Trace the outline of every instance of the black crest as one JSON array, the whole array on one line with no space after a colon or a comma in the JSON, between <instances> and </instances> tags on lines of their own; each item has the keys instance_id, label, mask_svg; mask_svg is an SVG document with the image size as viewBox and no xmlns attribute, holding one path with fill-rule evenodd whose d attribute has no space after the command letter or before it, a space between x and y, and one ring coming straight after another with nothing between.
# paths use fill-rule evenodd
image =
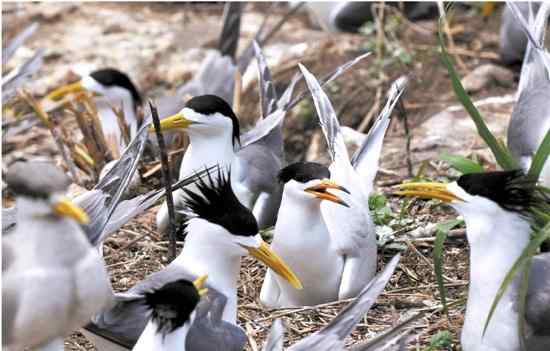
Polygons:
<instances>
[{"instance_id":1,"label":"black crest","mask_svg":"<svg viewBox=\"0 0 550 351\"><path fill-rule=\"evenodd\" d=\"M29 197L46 199L53 193L65 192L70 183L69 178L59 169L52 164L47 162L23 162L19 161L11 165L7 172L6 179L8 186L16 195L29 196Z\"/></svg>"},{"instance_id":2,"label":"black crest","mask_svg":"<svg viewBox=\"0 0 550 351\"><path fill-rule=\"evenodd\" d=\"M161 333L165 335L184 325L189 319L191 314L194 310L200 300L200 296L195 286L190 282L184 279L168 283L159 289L145 294L145 303L152 311L152 319L157 325L157 332Z\"/></svg>"},{"instance_id":3,"label":"black crest","mask_svg":"<svg viewBox=\"0 0 550 351\"><path fill-rule=\"evenodd\" d=\"M216 179L214 179L209 171L207 173L208 182L201 178L195 183L200 193L196 193L187 189L183 189L186 195L186 206L197 216L212 223L222 226L232 234L243 236L253 236L257 234L259 230L256 220L251 211L240 203L232 189L230 181L230 171L226 176L219 166Z\"/></svg>"},{"instance_id":4,"label":"black crest","mask_svg":"<svg viewBox=\"0 0 550 351\"><path fill-rule=\"evenodd\" d=\"M124 88L130 92L134 100L135 105L137 106L141 105L142 101L141 97L136 87L132 82L128 76L124 73L118 70L111 68L107 68L103 69L97 70L89 74L92 78L101 84L108 87L111 86L118 86Z\"/></svg>"},{"instance_id":5,"label":"black crest","mask_svg":"<svg viewBox=\"0 0 550 351\"><path fill-rule=\"evenodd\" d=\"M219 97L215 95L202 95L191 98L186 104L186 108L187 107L197 112L207 116L212 115L216 113L220 113L225 116L231 119L233 126L233 142L240 142L240 131L239 122L237 117L231 107L226 101Z\"/></svg>"},{"instance_id":6,"label":"black crest","mask_svg":"<svg viewBox=\"0 0 550 351\"><path fill-rule=\"evenodd\" d=\"M478 173L469 174L461 176L457 182L467 193L487 198L499 204L503 209L527 215L531 209L548 203L548 198L537 188L535 179L526 175L520 170L514 170L510 171L502 171Z\"/></svg>"},{"instance_id":7,"label":"black crest","mask_svg":"<svg viewBox=\"0 0 550 351\"><path fill-rule=\"evenodd\" d=\"M279 172L278 176L279 182L286 183L292 179L301 183L305 183L311 180L318 179L323 179L330 178L330 172L328 168L320 164L313 162L297 162L284 168Z\"/></svg>"}]
</instances>

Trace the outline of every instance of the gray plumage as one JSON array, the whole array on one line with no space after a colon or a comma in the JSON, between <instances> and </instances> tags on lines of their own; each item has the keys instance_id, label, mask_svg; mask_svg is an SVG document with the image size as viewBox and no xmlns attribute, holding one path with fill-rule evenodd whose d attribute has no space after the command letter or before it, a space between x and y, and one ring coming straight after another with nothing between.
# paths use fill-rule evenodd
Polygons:
<instances>
[{"instance_id":1,"label":"gray plumage","mask_svg":"<svg viewBox=\"0 0 550 351\"><path fill-rule=\"evenodd\" d=\"M267 339L262 350L265 351L283 351L284 338L285 328L281 319L277 317L273 322Z\"/></svg>"},{"instance_id":2,"label":"gray plumage","mask_svg":"<svg viewBox=\"0 0 550 351\"><path fill-rule=\"evenodd\" d=\"M528 41L527 37L519 24L512 11L508 6L503 9L501 20L499 34L499 53L501 61L507 64L511 64L521 62L524 57ZM518 2L515 4L524 17L528 17L530 2ZM533 2L532 5L535 12L537 11L540 6L540 2Z\"/></svg>"},{"instance_id":3,"label":"gray plumage","mask_svg":"<svg viewBox=\"0 0 550 351\"><path fill-rule=\"evenodd\" d=\"M245 3L237 2L226 3L224 8L222 32L218 41L218 50L222 56L226 56L234 58L237 50L240 33L240 29L242 13Z\"/></svg>"},{"instance_id":4,"label":"gray plumage","mask_svg":"<svg viewBox=\"0 0 550 351\"><path fill-rule=\"evenodd\" d=\"M512 113L508 130L508 146L514 157L520 162L520 166L525 170L529 169L532 158L546 134L550 129L550 112L547 107L550 96L550 55L543 47L547 21L550 10L550 4L545 2L540 7L536 18L532 19L532 12L527 21L515 3L508 3L507 9L515 16L516 23L522 28L528 39L528 43L522 68L518 90L518 99ZM550 165L548 161L540 177L542 184L550 185Z\"/></svg>"},{"instance_id":5,"label":"gray plumage","mask_svg":"<svg viewBox=\"0 0 550 351\"><path fill-rule=\"evenodd\" d=\"M93 343L97 336L108 339L117 344L122 348L131 349L141 334L150 318L150 311L145 304L145 293L159 288L169 282L184 279L191 281L195 280L197 276L188 272L185 268L176 263L172 263L162 270L152 274L131 288L127 292L115 294L116 303L114 307L104 311L92 318L92 322L85 326L86 334ZM186 349L191 350L242 350L247 339L242 329L221 319L226 300L225 296L207 284L208 292L207 298L202 298L197 307L197 316L188 333ZM195 348L187 345L202 346L207 348ZM203 339L202 335L208 335L208 338Z\"/></svg>"},{"instance_id":6,"label":"gray plumage","mask_svg":"<svg viewBox=\"0 0 550 351\"><path fill-rule=\"evenodd\" d=\"M38 23L33 23L27 27L22 31L15 36L2 51L2 65L6 65L10 58L14 55L17 50L23 43L25 41L31 36L35 33L38 28Z\"/></svg>"},{"instance_id":7,"label":"gray plumage","mask_svg":"<svg viewBox=\"0 0 550 351\"><path fill-rule=\"evenodd\" d=\"M545 253L534 256L531 267L526 300L525 313L526 330L528 338L528 350L544 350L550 348L550 253Z\"/></svg>"},{"instance_id":8,"label":"gray plumage","mask_svg":"<svg viewBox=\"0 0 550 351\"><path fill-rule=\"evenodd\" d=\"M59 185L66 181L63 172L55 172L51 164L49 170L44 162L39 165L29 163L26 167L19 164L13 173L23 172L30 184L24 185L18 179L16 189L24 189L23 193L17 195L18 210L17 215L18 224L13 233L2 238L2 245L8 255L3 260L2 295L2 305L7 308L2 315L3 331L2 344L20 350L24 346L35 347L47 344L65 336L85 323L91 315L97 312L111 301L111 290L108 276L102 261L74 220L53 213L51 207L56 200L52 195L61 195L67 189L59 189ZM34 178L38 173L26 173L38 169L47 175L42 181L46 189L57 189L47 197L31 197L26 191L36 185Z\"/></svg>"},{"instance_id":9,"label":"gray plumage","mask_svg":"<svg viewBox=\"0 0 550 351\"><path fill-rule=\"evenodd\" d=\"M46 199L53 193L61 193L65 191L70 184L70 180L62 171L55 167L50 163L46 162L20 162L13 163L8 170L6 177L6 181L10 189L17 194L23 196L42 198Z\"/></svg>"},{"instance_id":10,"label":"gray plumage","mask_svg":"<svg viewBox=\"0 0 550 351\"><path fill-rule=\"evenodd\" d=\"M15 206L8 208L2 208L2 235L4 235L8 234L15 228L16 224L16 216L17 210Z\"/></svg>"}]
</instances>

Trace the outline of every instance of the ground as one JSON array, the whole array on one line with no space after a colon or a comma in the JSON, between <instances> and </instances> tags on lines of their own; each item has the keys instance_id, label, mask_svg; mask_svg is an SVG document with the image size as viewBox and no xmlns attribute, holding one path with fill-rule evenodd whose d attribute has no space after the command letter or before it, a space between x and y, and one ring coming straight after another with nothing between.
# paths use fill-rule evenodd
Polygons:
<instances>
[{"instance_id":1,"label":"ground","mask_svg":"<svg viewBox=\"0 0 550 351\"><path fill-rule=\"evenodd\" d=\"M444 247L444 279L447 290L448 316L443 315L435 278L432 258L434 235L433 224L455 218L457 213L434 202L405 202L391 195L393 185L418 174L436 179L448 179L458 174L439 158L443 152L477 158L487 169L494 168L494 160L452 92L449 76L441 62L437 46L437 20L410 23L395 10L386 9L383 38L376 35L376 26L366 26L363 34L328 34L312 27L306 14L298 14L264 47L277 87L285 88L300 62L316 74L323 75L338 65L371 48L376 52L328 87L328 92L342 124L365 133L384 102L384 95L393 79L407 74L410 82L403 100L411 135L410 157L412 165L412 175L407 170L406 136L401 118L395 114L382 151L380 170L376 180L376 192L385 196L390 215L383 221L390 230L389 239L379 247L379 266L383 267L398 251L404 256L388 287L348 340L349 345L371 338L414 311L427 311L426 315L414 330L418 335L411 343L410 349L432 350L437 349L459 350L459 333L463 318L468 278L468 249L463 227L454 228ZM196 72L207 50L214 47L221 25L222 6L218 4L150 3L2 3L2 43L33 21L40 23L40 29L18 52L11 64L17 64L31 55L34 49L46 48L45 62L39 73L26 87L37 99L68 79L70 67L96 67L112 66L128 72L144 94L152 98L173 90ZM239 291L239 322L249 336L248 350L260 349L274 318L282 316L287 326L287 344L318 330L335 316L346 303L341 302L308 308L277 310L266 310L258 302L264 267L252 259L245 258L243 262ZM167 263L167 239L156 232L154 221L156 207L123 227L106 242L104 253L114 289L123 291ZM450 50L457 63L458 71L462 78L483 64L498 64L498 37L499 13L484 22L476 7L456 10L450 22L454 46ZM286 117L284 130L287 162L309 159L328 163L323 140L311 102L305 100ZM471 95L474 101L480 101L480 109L494 133L504 139L517 85L517 74L509 72L513 79L506 81L490 81ZM22 134L3 139L3 173L13 159L43 157L54 159L62 167L63 163L47 129L39 124ZM271 11L270 26L285 12L284 5L269 9L268 4L247 5L244 17L239 51L243 49L259 26L265 11ZM245 84L239 116L245 125L253 122L258 114L258 93L253 69L243 79ZM66 339L66 348L72 350L94 350L93 346L76 333ZM442 342L443 347L430 346L430 339L440 331L450 331L450 339ZM145 180L145 188L158 187L160 176L158 171ZM13 202L8 191L3 191L3 203L6 207ZM74 117L65 116L67 123L75 125ZM144 166L149 170L157 161L152 161Z\"/></svg>"}]
</instances>

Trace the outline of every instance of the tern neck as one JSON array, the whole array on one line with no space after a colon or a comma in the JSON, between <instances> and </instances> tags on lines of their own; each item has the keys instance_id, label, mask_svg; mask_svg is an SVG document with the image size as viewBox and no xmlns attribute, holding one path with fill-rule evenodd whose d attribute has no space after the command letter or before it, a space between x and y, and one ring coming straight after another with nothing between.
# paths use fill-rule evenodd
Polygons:
<instances>
[{"instance_id":1,"label":"tern neck","mask_svg":"<svg viewBox=\"0 0 550 351\"><path fill-rule=\"evenodd\" d=\"M229 167L235 156L234 147L232 141L232 134L231 130L224 130L217 134L208 136L193 133L189 133L190 144L185 153L180 168L180 178L190 175L195 171L204 169L206 167L214 166L218 164L223 167Z\"/></svg>"},{"instance_id":2,"label":"tern neck","mask_svg":"<svg viewBox=\"0 0 550 351\"><path fill-rule=\"evenodd\" d=\"M195 275L208 275L208 284L226 296L227 302L223 314L223 320L236 325L237 297L237 284L239 276L240 266L240 255L234 254L222 244L212 240L211 236L219 234L210 232L206 226L197 225L193 219L189 224L185 245L180 254L175 260L174 263L182 266Z\"/></svg>"},{"instance_id":3,"label":"tern neck","mask_svg":"<svg viewBox=\"0 0 550 351\"><path fill-rule=\"evenodd\" d=\"M464 350L472 349L467 345L495 344L506 343L506 345L518 345L515 349L519 349L519 336L517 332L518 316L516 307L517 291L520 278L520 274L517 275L507 289L495 311L484 337L482 336L484 324L495 296L507 273L527 245L529 240L530 227L528 222L519 216L506 211L501 210L492 217L470 214L464 216L467 229L467 236L470 248L470 282L462 340Z\"/></svg>"},{"instance_id":4,"label":"tern neck","mask_svg":"<svg viewBox=\"0 0 550 351\"><path fill-rule=\"evenodd\" d=\"M175 330L165 335L158 332L158 325L154 322L150 320L134 346L133 351L144 351L157 350L161 351L180 350L185 350L186 337L189 330L190 323L188 322Z\"/></svg>"}]
</instances>

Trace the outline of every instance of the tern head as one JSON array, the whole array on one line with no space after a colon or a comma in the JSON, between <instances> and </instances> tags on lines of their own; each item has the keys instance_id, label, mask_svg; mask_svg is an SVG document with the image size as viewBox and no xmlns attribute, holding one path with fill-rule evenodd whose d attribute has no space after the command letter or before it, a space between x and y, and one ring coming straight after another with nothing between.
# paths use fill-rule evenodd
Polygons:
<instances>
[{"instance_id":1,"label":"tern head","mask_svg":"<svg viewBox=\"0 0 550 351\"><path fill-rule=\"evenodd\" d=\"M218 248L221 254L235 258L250 255L261 261L280 275L296 288L302 288L300 281L282 259L270 249L268 245L260 236L257 222L251 211L240 203L232 189L230 181L230 172L225 172L218 166L217 176L213 176L207 171L207 180L199 179L196 184L198 189L197 193L184 188L186 195L186 205L194 217L188 220L186 231L190 234L195 230L200 231L199 235L211 246Z\"/></svg>"},{"instance_id":2,"label":"tern head","mask_svg":"<svg viewBox=\"0 0 550 351\"><path fill-rule=\"evenodd\" d=\"M192 282L182 279L167 283L161 287L145 294L145 304L152 311L151 319L155 324L157 328L157 333L165 335L174 331L187 323L192 323L195 315L194 311L200 300L207 292L207 288L202 288L207 276L203 276Z\"/></svg>"},{"instance_id":3,"label":"tern head","mask_svg":"<svg viewBox=\"0 0 550 351\"><path fill-rule=\"evenodd\" d=\"M56 100L63 97L68 94L86 91L92 92L94 95L103 96L113 103L114 107L120 107L115 104L127 99L131 99L135 107L141 105L142 99L136 87L128 76L124 73L116 69L110 68L105 68L94 71L88 75L84 76L78 81L61 87L56 89L46 97L52 100Z\"/></svg>"},{"instance_id":4,"label":"tern head","mask_svg":"<svg viewBox=\"0 0 550 351\"><path fill-rule=\"evenodd\" d=\"M214 138L225 135L232 137L233 144L240 142L240 132L238 119L231 107L226 101L219 97L214 95L202 95L191 98L183 109L176 114L162 119L160 124L162 130L179 129L183 129L192 137Z\"/></svg>"},{"instance_id":5,"label":"tern head","mask_svg":"<svg viewBox=\"0 0 550 351\"><path fill-rule=\"evenodd\" d=\"M400 185L397 194L408 196L415 196L423 198L438 199L448 204L457 210L462 216L486 216L493 217L500 214L504 211L509 214L517 214L521 216L528 216L531 209L535 208L544 203L548 203L548 198L536 187L536 181L519 170L501 171L467 174L460 177L457 181L448 184L442 183L405 183Z\"/></svg>"},{"instance_id":6,"label":"tern head","mask_svg":"<svg viewBox=\"0 0 550 351\"><path fill-rule=\"evenodd\" d=\"M6 182L17 198L18 208L18 215L31 217L35 218L39 217L58 218L68 217L73 219L79 223L84 224L89 221L88 217L82 209L75 205L67 198L64 195L70 182L67 176L52 164L45 162L15 162L8 170L6 177Z\"/></svg>"},{"instance_id":7,"label":"tern head","mask_svg":"<svg viewBox=\"0 0 550 351\"><path fill-rule=\"evenodd\" d=\"M328 168L320 164L312 162L297 162L286 167L281 170L278 175L279 181L284 184L284 192L288 195L299 201L303 201L309 203L319 204L323 200L329 201L348 207L350 206L338 196L330 192L329 189L343 191L349 194L349 191L343 187L330 180L330 172Z\"/></svg>"}]
</instances>

